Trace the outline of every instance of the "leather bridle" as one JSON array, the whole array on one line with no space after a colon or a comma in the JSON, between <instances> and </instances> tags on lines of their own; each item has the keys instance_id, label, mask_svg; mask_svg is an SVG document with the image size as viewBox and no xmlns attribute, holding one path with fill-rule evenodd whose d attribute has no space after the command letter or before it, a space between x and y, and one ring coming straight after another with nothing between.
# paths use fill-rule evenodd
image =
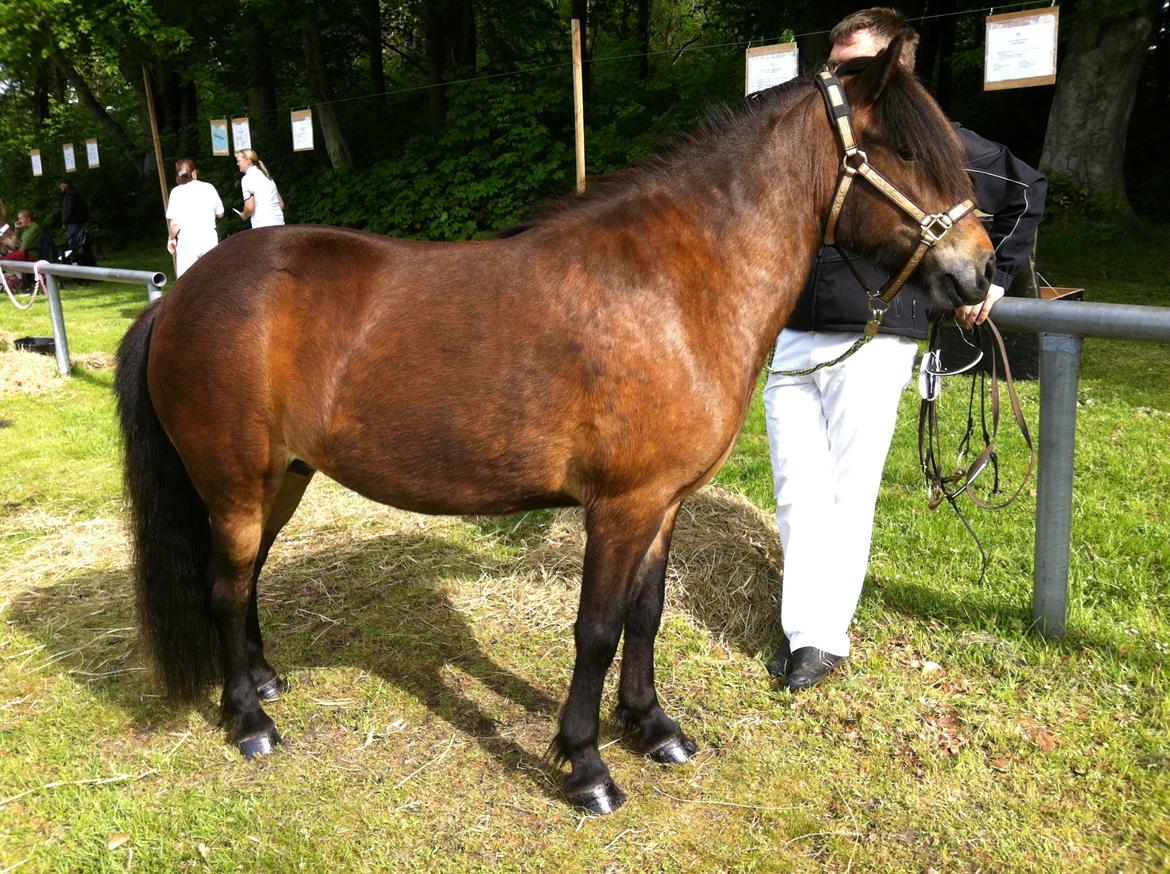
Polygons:
<instances>
[{"instance_id":1,"label":"leather bridle","mask_svg":"<svg viewBox=\"0 0 1170 874\"><path fill-rule=\"evenodd\" d=\"M865 281L844 252L841 253L870 298L871 317L865 332L868 338L876 334L885 311L929 250L947 236L958 221L975 209L972 199L963 200L944 213L928 213L924 211L869 163L866 153L858 148L853 132L852 115L843 84L833 71L826 67L819 71L814 80L823 97L830 120L844 151L842 166L825 229L823 241L824 245L834 245L837 224L847 195L856 177L860 176L895 206L919 224L917 245L902 269L888 280L880 291L874 291Z\"/></svg>"},{"instance_id":2,"label":"leather bridle","mask_svg":"<svg viewBox=\"0 0 1170 874\"><path fill-rule=\"evenodd\" d=\"M835 245L836 229L844 203L855 177L859 176L899 209L917 222L919 229L917 245L900 271L890 277L879 292L873 289L843 249L838 249L847 265L868 297L870 316L863 333L845 352L833 359L804 369L786 370L765 367L770 375L801 376L838 364L853 354L877 334L888 307L922 260L927 251L946 237L957 222L976 208L974 203L969 197L943 213L928 213L923 210L869 163L866 153L858 147L853 131L852 114L843 84L832 69L826 66L817 72L814 81L824 100L830 122L844 151L841 170L823 235L823 245Z\"/></svg>"}]
</instances>

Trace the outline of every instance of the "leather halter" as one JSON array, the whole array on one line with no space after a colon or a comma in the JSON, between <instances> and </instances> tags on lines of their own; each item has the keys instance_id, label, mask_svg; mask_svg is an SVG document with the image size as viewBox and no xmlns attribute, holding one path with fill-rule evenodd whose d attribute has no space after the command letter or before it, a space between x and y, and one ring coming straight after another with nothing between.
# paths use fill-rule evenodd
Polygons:
<instances>
[{"instance_id":1,"label":"leather halter","mask_svg":"<svg viewBox=\"0 0 1170 874\"><path fill-rule=\"evenodd\" d=\"M871 318L865 329L866 339L875 335L887 308L922 260L928 250L946 237L956 223L976 207L971 199L964 200L944 213L926 213L870 164L864 151L858 148L853 132L852 116L843 84L833 71L826 67L819 71L814 80L823 97L830 121L844 150L841 172L825 227L824 245L834 245L836 228L845 199L857 175L920 225L918 243L904 266L876 293L860 275L844 251L843 256L870 298Z\"/></svg>"}]
</instances>

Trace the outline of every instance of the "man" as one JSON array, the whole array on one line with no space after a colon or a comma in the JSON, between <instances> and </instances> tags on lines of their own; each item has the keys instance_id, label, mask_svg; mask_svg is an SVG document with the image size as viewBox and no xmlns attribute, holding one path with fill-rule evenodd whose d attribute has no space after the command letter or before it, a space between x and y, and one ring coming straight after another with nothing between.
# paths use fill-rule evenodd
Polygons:
<instances>
[{"instance_id":1,"label":"man","mask_svg":"<svg viewBox=\"0 0 1170 874\"><path fill-rule=\"evenodd\" d=\"M95 262L85 232L85 225L88 220L88 210L84 200L69 180L59 180L58 187L62 193L61 222L66 232L66 242L63 248L73 253L71 259L80 264L93 266Z\"/></svg>"},{"instance_id":2,"label":"man","mask_svg":"<svg viewBox=\"0 0 1170 874\"><path fill-rule=\"evenodd\" d=\"M784 566L781 620L785 637L766 668L795 692L824 680L849 655L848 627L858 603L867 566L875 507L883 468L895 426L899 398L909 378L920 340L927 336L929 321L927 292L910 281L889 306L879 334L842 363L802 376L771 375L765 388L764 399ZM969 327L982 323L1017 271L1027 263L1043 208L1046 185L1043 176L1002 147L956 125L965 149L979 209L993 217L990 235L997 254L992 287L983 303L958 309L955 318ZM835 359L855 342L870 315L866 295L836 248L823 247L792 317L778 339L772 369L793 371ZM852 58L874 56L900 34L905 39L902 63L912 70L919 36L898 10L876 7L850 14L831 31L831 66ZM887 275L872 265L854 260L873 288L881 287Z\"/></svg>"}]
</instances>

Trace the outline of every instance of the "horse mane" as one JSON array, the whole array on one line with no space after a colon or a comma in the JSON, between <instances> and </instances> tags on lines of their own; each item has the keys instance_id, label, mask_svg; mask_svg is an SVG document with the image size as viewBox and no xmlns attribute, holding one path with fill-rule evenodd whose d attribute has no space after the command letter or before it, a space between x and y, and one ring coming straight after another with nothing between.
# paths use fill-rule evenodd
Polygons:
<instances>
[{"instance_id":1,"label":"horse mane","mask_svg":"<svg viewBox=\"0 0 1170 874\"><path fill-rule=\"evenodd\" d=\"M546 226L554 221L573 214L592 212L623 199L633 192L645 189L675 175L680 168L697 160L709 161L715 150L733 138L787 111L814 87L811 79L802 77L752 94L739 103L717 109L694 130L679 137L663 152L645 157L627 167L590 180L585 192L559 196L535 205L519 222L502 229L494 235L498 238L510 237Z\"/></svg>"},{"instance_id":2,"label":"horse mane","mask_svg":"<svg viewBox=\"0 0 1170 874\"><path fill-rule=\"evenodd\" d=\"M518 235L575 215L593 214L628 197L632 193L649 189L666 179L676 184L681 169L698 161L709 164L718 149L725 149L728 140L747 139L748 132L787 112L815 86L809 77L801 77L752 94L741 102L714 112L696 130L677 139L665 152L647 157L626 168L591 180L585 192L561 196L537 205L517 223L496 232L497 239ZM876 126L892 149L909 149L940 191L963 191L969 186L961 144L953 128L914 72L899 67L888 81L874 107ZM837 69L838 76L845 77L863 72L872 59L863 57L849 60Z\"/></svg>"}]
</instances>

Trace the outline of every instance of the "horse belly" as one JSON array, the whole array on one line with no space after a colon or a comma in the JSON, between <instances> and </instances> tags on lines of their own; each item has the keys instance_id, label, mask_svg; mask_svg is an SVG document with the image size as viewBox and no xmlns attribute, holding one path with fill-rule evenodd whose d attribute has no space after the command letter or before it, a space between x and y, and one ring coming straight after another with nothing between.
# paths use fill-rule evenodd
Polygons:
<instances>
[{"instance_id":1,"label":"horse belly","mask_svg":"<svg viewBox=\"0 0 1170 874\"><path fill-rule=\"evenodd\" d=\"M561 466L556 454L538 450L520 453L456 429L414 427L415 422L386 423L375 431L357 432L347 437L337 433L332 439L321 471L369 499L411 511L435 514L499 514L543 507L572 505L578 501L565 491L563 479L556 472Z\"/></svg>"}]
</instances>

